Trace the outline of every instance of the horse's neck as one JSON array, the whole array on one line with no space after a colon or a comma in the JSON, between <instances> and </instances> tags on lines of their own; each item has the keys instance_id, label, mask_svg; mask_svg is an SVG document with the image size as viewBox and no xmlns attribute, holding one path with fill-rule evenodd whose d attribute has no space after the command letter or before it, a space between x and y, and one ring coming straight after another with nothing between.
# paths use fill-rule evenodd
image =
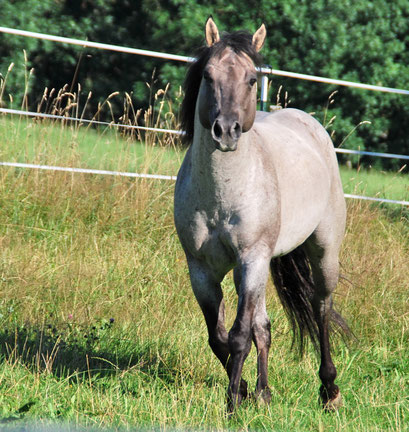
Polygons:
<instances>
[{"instance_id":1,"label":"horse's neck","mask_svg":"<svg viewBox=\"0 0 409 432\"><path fill-rule=\"evenodd\" d=\"M251 175L251 162L253 155L251 153L251 148L248 144L249 135L246 133L241 136L235 151L225 152L216 149L210 131L205 129L200 125L195 127L195 134L192 146L192 179L197 186L199 186L202 193L210 194L216 197L222 198L227 193L230 197L234 190L240 189L241 185L246 182L247 175Z\"/></svg>"}]
</instances>

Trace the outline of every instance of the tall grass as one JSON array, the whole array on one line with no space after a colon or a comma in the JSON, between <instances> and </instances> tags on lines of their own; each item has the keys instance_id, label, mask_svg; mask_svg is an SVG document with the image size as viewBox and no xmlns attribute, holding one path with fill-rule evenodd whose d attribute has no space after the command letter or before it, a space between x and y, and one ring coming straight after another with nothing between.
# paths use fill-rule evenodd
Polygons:
<instances>
[{"instance_id":1,"label":"tall grass","mask_svg":"<svg viewBox=\"0 0 409 432\"><path fill-rule=\"evenodd\" d=\"M405 165L397 172L388 172L371 169L352 169L345 167L340 167L341 176L345 193L362 195L372 197L403 201L401 200L409 201L409 176Z\"/></svg>"},{"instance_id":2,"label":"tall grass","mask_svg":"<svg viewBox=\"0 0 409 432\"><path fill-rule=\"evenodd\" d=\"M0 428L27 423L67 422L77 425L117 428L239 430L404 430L409 422L408 290L409 276L407 269L409 246L408 214L399 209L390 210L356 201L348 203L348 227L341 258L344 282L339 285L335 300L357 338L347 344L334 340L334 360L338 367L338 379L345 401L345 408L330 415L322 412L318 402L318 361L311 349L301 361L291 350L290 328L271 284L268 288L268 308L272 322L273 338L269 370L273 402L266 407L247 400L232 418L225 417L227 377L208 346L204 321L191 291L185 260L173 226L173 182L31 170L2 167L0 174ZM2 159L72 166L175 174L183 154L171 137L158 139L157 135L122 134L110 128L96 130L68 122L63 124L4 117L0 118L0 154ZM78 96L64 90L53 102L47 92L38 108L50 112L82 114ZM174 125L176 119L163 113L166 93L158 92L151 97L158 109L147 113L143 124ZM227 324L232 325L238 301L230 274L223 284L227 307ZM122 121L134 125L144 114L135 110L126 96ZM256 357L253 349L245 366L244 376L254 387L256 376ZM345 185L355 191L361 187L362 172L345 171ZM110 97L100 108L109 109Z\"/></svg>"},{"instance_id":3,"label":"tall grass","mask_svg":"<svg viewBox=\"0 0 409 432\"><path fill-rule=\"evenodd\" d=\"M173 226L173 183L169 182L53 172L41 172L2 167L0 171L0 357L0 424L18 425L27 421L45 423L51 420L82 425L131 428L239 430L404 430L409 421L408 300L408 274L409 230L405 212L396 213L360 202L350 202L348 206L348 228L341 259L345 280L337 289L336 302L358 338L347 345L334 340L334 350L345 407L332 415L324 414L318 404L318 362L311 349L301 361L291 350L290 329L272 287L268 285L268 308L272 322L273 338L269 370L273 401L269 407L257 406L251 401L245 402L233 418L225 417L226 376L209 348L202 315L192 295L185 260ZM106 144L97 132L81 135L75 131L79 146L70 146L73 132L44 125L0 120L4 131L1 152L9 152L10 139L30 147L30 140L42 143L37 158L53 163L72 160L85 165L79 149L85 139L108 147L113 143L123 153L136 144L115 136ZM181 156L176 149L169 154L160 150L154 156L159 171L176 170ZM232 324L237 298L229 276L224 284L228 323ZM245 377L255 386L256 360L254 349L245 365ZM118 157L114 168L120 170L130 166L128 157ZM55 130L62 150L52 152ZM23 138L12 137L8 132L17 126Z\"/></svg>"},{"instance_id":4,"label":"tall grass","mask_svg":"<svg viewBox=\"0 0 409 432\"><path fill-rule=\"evenodd\" d=\"M138 109L134 106L132 94L115 92L111 93L105 100L98 102L96 112L91 112L89 106L92 99L92 91L85 95L80 84L74 89L67 84L59 90L46 88L36 107L36 113L58 116L64 120L44 120L40 117L36 118L34 123L23 116L12 122L3 115L0 122L0 133L3 139L0 156L4 159L11 159L21 162L67 164L87 164L80 167L114 169L120 166L124 170L148 172L157 170L159 160L160 167L166 170L170 168L169 159L179 158L178 152L171 152L177 147L178 135L159 133L152 131L144 132L143 128L177 129L177 119L172 106L178 102L182 94L177 94L174 101L168 97L169 85L164 89L155 90L155 78L152 74L152 82L146 84L149 91L149 107L145 109ZM5 76L0 76L0 108L4 105L14 108L18 103L7 91L7 80L15 65L11 64ZM25 92L20 108L33 110L33 103L29 104L28 91L32 70L28 70L25 51ZM113 106L114 100L116 106L122 106L122 113L115 116ZM125 126L117 128L116 123Z\"/></svg>"}]
</instances>

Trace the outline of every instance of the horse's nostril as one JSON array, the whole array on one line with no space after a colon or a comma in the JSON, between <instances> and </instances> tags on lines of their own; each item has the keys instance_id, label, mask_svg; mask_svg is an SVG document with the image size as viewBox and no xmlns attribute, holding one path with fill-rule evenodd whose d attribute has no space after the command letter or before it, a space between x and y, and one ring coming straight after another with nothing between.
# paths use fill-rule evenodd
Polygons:
<instances>
[{"instance_id":1,"label":"horse's nostril","mask_svg":"<svg viewBox=\"0 0 409 432\"><path fill-rule=\"evenodd\" d=\"M237 121L231 122L223 118L221 119L216 119L213 124L212 129L212 136L214 140L219 142L224 141L238 141L242 133L242 129L241 125Z\"/></svg>"},{"instance_id":2,"label":"horse's nostril","mask_svg":"<svg viewBox=\"0 0 409 432\"><path fill-rule=\"evenodd\" d=\"M213 126L213 133L215 138L220 139L221 139L223 134L223 130L221 126L220 127L220 123L216 120Z\"/></svg>"},{"instance_id":3,"label":"horse's nostril","mask_svg":"<svg viewBox=\"0 0 409 432\"><path fill-rule=\"evenodd\" d=\"M241 125L237 122L236 121L231 130L232 130L232 138L238 139L241 135L242 131Z\"/></svg>"}]
</instances>

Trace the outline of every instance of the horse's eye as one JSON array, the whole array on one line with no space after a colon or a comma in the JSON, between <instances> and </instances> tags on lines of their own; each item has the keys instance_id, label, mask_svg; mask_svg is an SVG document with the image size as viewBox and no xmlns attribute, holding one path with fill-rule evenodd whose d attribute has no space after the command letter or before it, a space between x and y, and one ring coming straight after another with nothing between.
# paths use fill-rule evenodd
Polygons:
<instances>
[{"instance_id":1,"label":"horse's eye","mask_svg":"<svg viewBox=\"0 0 409 432\"><path fill-rule=\"evenodd\" d=\"M254 86L254 85L257 81L257 79L255 78L251 78L249 82L250 86Z\"/></svg>"},{"instance_id":2,"label":"horse's eye","mask_svg":"<svg viewBox=\"0 0 409 432\"><path fill-rule=\"evenodd\" d=\"M206 81L209 83L211 83L213 80L210 75L208 71L205 70L203 73L203 77L205 80Z\"/></svg>"}]
</instances>

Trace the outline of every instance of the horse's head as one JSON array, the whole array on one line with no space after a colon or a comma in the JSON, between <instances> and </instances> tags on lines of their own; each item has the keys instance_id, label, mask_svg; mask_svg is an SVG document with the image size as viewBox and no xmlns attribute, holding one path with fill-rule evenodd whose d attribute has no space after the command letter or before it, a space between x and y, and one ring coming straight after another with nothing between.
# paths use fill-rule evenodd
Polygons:
<instances>
[{"instance_id":1,"label":"horse's head","mask_svg":"<svg viewBox=\"0 0 409 432\"><path fill-rule=\"evenodd\" d=\"M247 131L252 127L256 112L257 90L257 74L253 59L263 45L266 34L264 23L252 37L246 33L242 32L233 33L228 36L231 40L220 39L218 30L213 20L209 18L206 24L206 40L208 47L214 48L204 68L198 98L199 119L203 127L210 130L217 149L224 151L234 151L237 147L237 143L242 133Z\"/></svg>"}]
</instances>

